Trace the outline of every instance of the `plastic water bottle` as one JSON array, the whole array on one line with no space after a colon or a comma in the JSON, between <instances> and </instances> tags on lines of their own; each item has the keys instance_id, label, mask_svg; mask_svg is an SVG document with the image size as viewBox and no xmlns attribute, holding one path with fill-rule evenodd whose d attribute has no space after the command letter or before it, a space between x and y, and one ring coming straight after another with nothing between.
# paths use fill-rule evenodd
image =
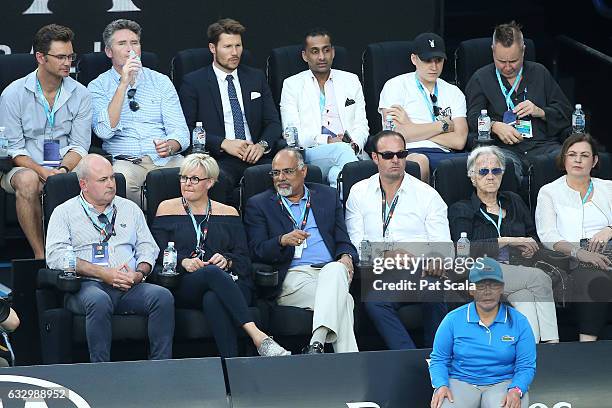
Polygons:
<instances>
[{"instance_id":1,"label":"plastic water bottle","mask_svg":"<svg viewBox=\"0 0 612 408\"><path fill-rule=\"evenodd\" d=\"M575 110L572 115L572 129L573 133L585 133L585 115L582 109L581 104L575 104Z\"/></svg>"},{"instance_id":2,"label":"plastic water bottle","mask_svg":"<svg viewBox=\"0 0 612 408\"><path fill-rule=\"evenodd\" d=\"M393 121L393 117L389 114L385 116L385 123L384 130L393 131L395 130L395 125Z\"/></svg>"},{"instance_id":3,"label":"plastic water bottle","mask_svg":"<svg viewBox=\"0 0 612 408\"><path fill-rule=\"evenodd\" d=\"M66 249L66 254L64 259L62 268L65 275L76 276L76 255L74 251L72 246L68 245Z\"/></svg>"},{"instance_id":4,"label":"plastic water bottle","mask_svg":"<svg viewBox=\"0 0 612 408\"><path fill-rule=\"evenodd\" d=\"M465 232L461 232L460 237L461 238L457 241L456 250L456 257L459 258L466 258L470 256L470 242L467 237L467 233Z\"/></svg>"},{"instance_id":5,"label":"plastic water bottle","mask_svg":"<svg viewBox=\"0 0 612 408\"><path fill-rule=\"evenodd\" d=\"M5 127L0 127L0 159L3 159L8 158L8 140L5 134Z\"/></svg>"},{"instance_id":6,"label":"plastic water bottle","mask_svg":"<svg viewBox=\"0 0 612 408\"><path fill-rule=\"evenodd\" d=\"M286 126L283 132L283 136L286 142L289 147L296 148L298 145L298 132L297 127L293 126Z\"/></svg>"},{"instance_id":7,"label":"plastic water bottle","mask_svg":"<svg viewBox=\"0 0 612 408\"><path fill-rule=\"evenodd\" d=\"M490 118L487 113L487 109L482 109L479 117L478 118L478 141L486 141L490 140L491 122Z\"/></svg>"},{"instance_id":8,"label":"plastic water bottle","mask_svg":"<svg viewBox=\"0 0 612 408\"><path fill-rule=\"evenodd\" d=\"M372 255L372 247L370 241L366 240L362 240L360 244L360 264L364 266L369 266L373 264Z\"/></svg>"},{"instance_id":9,"label":"plastic water bottle","mask_svg":"<svg viewBox=\"0 0 612 408\"><path fill-rule=\"evenodd\" d=\"M171 275L176 273L177 259L177 254L176 250L174 246L174 242L170 241L169 240L167 248L164 250L163 261L163 267L162 274Z\"/></svg>"},{"instance_id":10,"label":"plastic water bottle","mask_svg":"<svg viewBox=\"0 0 612 408\"><path fill-rule=\"evenodd\" d=\"M143 68L139 69L135 77L133 87L137 87L137 86L142 80L143 70L141 69ZM139 61L140 61L140 57L138 56L134 50L130 50L130 54L129 52L130 57L135 58Z\"/></svg>"},{"instance_id":11,"label":"plastic water bottle","mask_svg":"<svg viewBox=\"0 0 612 408\"><path fill-rule=\"evenodd\" d=\"M203 122L196 122L196 126L193 130L192 135L192 153L205 153L206 133L203 127Z\"/></svg>"}]
</instances>

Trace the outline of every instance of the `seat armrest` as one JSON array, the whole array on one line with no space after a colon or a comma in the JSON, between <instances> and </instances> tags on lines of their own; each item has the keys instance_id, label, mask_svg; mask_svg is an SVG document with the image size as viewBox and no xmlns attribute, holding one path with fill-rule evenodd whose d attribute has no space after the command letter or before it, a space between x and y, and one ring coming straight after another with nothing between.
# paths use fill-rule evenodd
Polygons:
<instances>
[{"instance_id":1,"label":"seat armrest","mask_svg":"<svg viewBox=\"0 0 612 408\"><path fill-rule=\"evenodd\" d=\"M171 275L162 274L162 265L155 265L152 271L147 280L158 285L166 288L170 290L176 289L178 287L180 280L180 274L178 273Z\"/></svg>"},{"instance_id":2,"label":"seat armrest","mask_svg":"<svg viewBox=\"0 0 612 408\"><path fill-rule=\"evenodd\" d=\"M279 274L278 269L271 265L258 263L253 263L252 265L253 277L254 281L257 286L268 287L274 287L278 285L279 278Z\"/></svg>"},{"instance_id":3,"label":"seat armrest","mask_svg":"<svg viewBox=\"0 0 612 408\"><path fill-rule=\"evenodd\" d=\"M80 277L76 276L65 275L62 270L43 268L38 271L37 282L37 288L49 288L58 290L64 292L74 293L80 291L81 281Z\"/></svg>"},{"instance_id":4,"label":"seat armrest","mask_svg":"<svg viewBox=\"0 0 612 408\"><path fill-rule=\"evenodd\" d=\"M4 172L5 173L9 171L13 168L13 163L12 158L8 157L4 157L6 158L0 158L0 172Z\"/></svg>"}]
</instances>

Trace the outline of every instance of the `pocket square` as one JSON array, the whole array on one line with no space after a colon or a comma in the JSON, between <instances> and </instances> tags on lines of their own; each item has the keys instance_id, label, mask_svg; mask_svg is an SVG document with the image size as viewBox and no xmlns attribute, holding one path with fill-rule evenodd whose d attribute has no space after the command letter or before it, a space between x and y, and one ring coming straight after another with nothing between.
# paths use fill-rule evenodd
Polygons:
<instances>
[{"instance_id":1,"label":"pocket square","mask_svg":"<svg viewBox=\"0 0 612 408\"><path fill-rule=\"evenodd\" d=\"M261 95L259 92L251 92L250 99L253 100L258 98L262 96Z\"/></svg>"},{"instance_id":2,"label":"pocket square","mask_svg":"<svg viewBox=\"0 0 612 408\"><path fill-rule=\"evenodd\" d=\"M345 107L347 107L351 105L355 104L355 101L351 99L347 98L345 102Z\"/></svg>"}]
</instances>

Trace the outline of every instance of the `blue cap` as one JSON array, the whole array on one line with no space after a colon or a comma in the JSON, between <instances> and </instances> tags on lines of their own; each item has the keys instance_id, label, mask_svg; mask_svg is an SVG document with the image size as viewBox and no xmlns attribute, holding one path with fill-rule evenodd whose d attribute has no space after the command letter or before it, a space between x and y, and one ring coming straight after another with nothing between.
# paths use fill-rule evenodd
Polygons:
<instances>
[{"instance_id":1,"label":"blue cap","mask_svg":"<svg viewBox=\"0 0 612 408\"><path fill-rule=\"evenodd\" d=\"M483 280L494 280L499 282L504 283L503 277L503 273L500 264L493 258L486 257L484 258L478 258L469 273L469 281L473 283L477 283Z\"/></svg>"}]
</instances>

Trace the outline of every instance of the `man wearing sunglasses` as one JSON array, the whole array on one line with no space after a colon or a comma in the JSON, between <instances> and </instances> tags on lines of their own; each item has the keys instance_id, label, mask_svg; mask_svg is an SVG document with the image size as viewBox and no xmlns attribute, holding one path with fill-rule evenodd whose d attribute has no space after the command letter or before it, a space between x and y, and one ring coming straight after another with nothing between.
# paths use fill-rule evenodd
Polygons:
<instances>
[{"instance_id":1,"label":"man wearing sunglasses","mask_svg":"<svg viewBox=\"0 0 612 408\"><path fill-rule=\"evenodd\" d=\"M410 154L407 159L418 162L421 169L421 179L428 183L430 174L441 160L459 155L465 156L465 153L452 153L464 149L466 143L468 130L466 119L466 104L465 97L459 88L440 79L446 57L444 40L434 33L423 33L414 38L414 50L410 58L416 68L415 72L400 75L387 81L380 95L379 106L384 128L388 127L387 118L392 119L393 128L405 138Z\"/></svg>"},{"instance_id":2,"label":"man wearing sunglasses","mask_svg":"<svg viewBox=\"0 0 612 408\"><path fill-rule=\"evenodd\" d=\"M385 259L422 254L415 251L415 247L424 248L423 243L433 252L449 256L453 254L447 215L447 206L437 192L427 184L405 173L406 157L408 153L404 137L395 131L382 131L373 137L372 144L374 150L372 157L378 168L378 173L352 186L346 205L346 221L347 229L353 245L359 248L364 240L374 243L383 243L391 248L385 252ZM367 312L389 349L415 349L415 344L399 318L398 310L405 302L419 300L409 292L403 298L404 302L399 302L397 297L388 292L383 291L368 299L364 304ZM431 297L425 292L426 300L422 304L425 347L431 347L438 326L446 314L447 308L438 295ZM439 283L444 271L432 267L419 270L414 275L406 274L401 278L413 280L417 286L424 281L434 284Z\"/></svg>"},{"instance_id":3,"label":"man wearing sunglasses","mask_svg":"<svg viewBox=\"0 0 612 408\"><path fill-rule=\"evenodd\" d=\"M331 68L336 53L330 33L324 28L315 28L308 31L305 36L302 58L308 65L309 69L285 79L282 90L280 108L283 127L293 126L297 128L299 145L307 150L306 161L321 168L324 177L332 187L336 187L338 175L346 163L357 161L357 155L361 152L369 134L369 130L365 110L365 103L361 83L355 74Z\"/></svg>"},{"instance_id":4,"label":"man wearing sunglasses","mask_svg":"<svg viewBox=\"0 0 612 408\"><path fill-rule=\"evenodd\" d=\"M112 60L112 67L91 82L88 86L93 98L93 121L92 126L95 133L103 142L102 147L115 158L114 167L115 171L123 174L126 178L127 198L140 205L141 188L148 172L154 169L166 167L179 167L183 158L179 153L189 147L190 141L189 133L176 91L170 80L167 76L143 66L140 60L141 50L141 26L132 20L119 19L109 23L102 33L106 55Z\"/></svg>"},{"instance_id":5,"label":"man wearing sunglasses","mask_svg":"<svg viewBox=\"0 0 612 408\"><path fill-rule=\"evenodd\" d=\"M71 65L76 56L73 51L72 41L74 34L69 28L52 24L41 28L34 37L33 48L38 67L35 71L9 85L0 95L0 125L5 127L5 135L9 142L8 153L12 160L13 168L1 177L0 185L7 192L16 195L16 210L20 225L34 253L35 258L44 258L43 235L40 194L47 177L71 171L88 151L90 144L90 130L92 113L91 96L85 87L69 77Z\"/></svg>"},{"instance_id":6,"label":"man wearing sunglasses","mask_svg":"<svg viewBox=\"0 0 612 408\"><path fill-rule=\"evenodd\" d=\"M253 261L275 265L279 272L279 286L276 290L277 304L314 310L312 334L309 345L304 348L303 353L322 353L326 342L333 345L335 352L356 352L358 349L353 328L353 315L354 301L348 291L358 259L356 251L347 234L342 207L335 189L321 184L311 183L305 184L307 169L300 153L294 149L283 149L273 158L271 176L275 187L254 196L247 201L244 220Z\"/></svg>"},{"instance_id":7,"label":"man wearing sunglasses","mask_svg":"<svg viewBox=\"0 0 612 408\"><path fill-rule=\"evenodd\" d=\"M560 142L566 138L571 129L571 106L567 98L548 70L541 64L530 61L524 61L525 45L520 25L514 22L502 24L495 28L492 41L493 63L486 65L475 72L465 88L468 102L468 121L471 132L477 132L477 122L482 108L486 109L491 119L491 133L496 136L495 144L503 148L506 155L513 160L516 174L520 184L532 158L542 155L557 155L561 148Z\"/></svg>"}]
</instances>

